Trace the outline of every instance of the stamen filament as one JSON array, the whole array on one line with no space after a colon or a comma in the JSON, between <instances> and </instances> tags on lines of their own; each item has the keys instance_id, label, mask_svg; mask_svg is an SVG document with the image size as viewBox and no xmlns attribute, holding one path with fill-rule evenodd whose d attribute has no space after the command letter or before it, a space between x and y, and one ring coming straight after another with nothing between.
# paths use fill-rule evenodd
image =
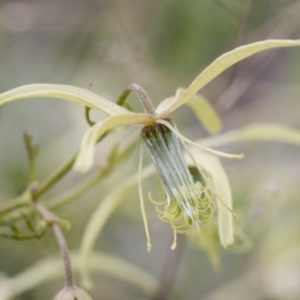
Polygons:
<instances>
[{"instance_id":1,"label":"stamen filament","mask_svg":"<svg viewBox=\"0 0 300 300\"><path fill-rule=\"evenodd\" d=\"M220 200L220 202L232 215L236 220L239 220L239 216L226 204L218 194L216 194L216 197L219 202Z\"/></svg>"},{"instance_id":2,"label":"stamen filament","mask_svg":"<svg viewBox=\"0 0 300 300\"><path fill-rule=\"evenodd\" d=\"M177 233L175 229L173 229L174 239L173 237L173 242L171 246L171 250L175 250L177 246Z\"/></svg>"},{"instance_id":3,"label":"stamen filament","mask_svg":"<svg viewBox=\"0 0 300 300\"><path fill-rule=\"evenodd\" d=\"M150 239L150 236L149 231L147 218L145 210L145 206L143 194L142 185L142 177L143 157L143 146L141 142L140 143L139 163L138 170L138 185L140 202L140 206L146 234L147 242L147 251L150 252L152 247Z\"/></svg>"},{"instance_id":4,"label":"stamen filament","mask_svg":"<svg viewBox=\"0 0 300 300\"><path fill-rule=\"evenodd\" d=\"M181 134L179 133L178 129L177 129L173 127L167 122L163 120L157 120L156 122L164 125L167 127L172 131L183 141L206 152L223 157L237 159L242 159L244 156L244 154L229 154L206 147L196 143L185 137Z\"/></svg>"}]
</instances>

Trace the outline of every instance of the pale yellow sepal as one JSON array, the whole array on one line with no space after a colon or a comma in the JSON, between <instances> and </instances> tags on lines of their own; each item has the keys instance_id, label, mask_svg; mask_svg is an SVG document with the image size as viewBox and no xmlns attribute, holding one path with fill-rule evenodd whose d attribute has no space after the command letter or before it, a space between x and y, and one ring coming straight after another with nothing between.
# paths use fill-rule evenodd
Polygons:
<instances>
[{"instance_id":1,"label":"pale yellow sepal","mask_svg":"<svg viewBox=\"0 0 300 300\"><path fill-rule=\"evenodd\" d=\"M213 134L218 133L222 128L222 123L220 118L216 111L209 101L204 97L202 95L196 94L190 98L185 104L191 108L208 133ZM185 89L179 89L179 95L182 95L185 91Z\"/></svg>"},{"instance_id":2,"label":"pale yellow sepal","mask_svg":"<svg viewBox=\"0 0 300 300\"><path fill-rule=\"evenodd\" d=\"M244 127L212 138L208 138L197 141L204 145L211 147L217 147L222 145L231 143L235 142L254 141L269 141L280 142L297 145L300 145L300 130L286 126L273 123L259 123L250 125Z\"/></svg>"},{"instance_id":3,"label":"pale yellow sepal","mask_svg":"<svg viewBox=\"0 0 300 300\"><path fill-rule=\"evenodd\" d=\"M129 113L127 114L111 116L100 122L96 124L88 130L85 134L83 138L80 146L78 155L74 167L74 169L79 172L85 172L89 170L93 166L95 150L95 146L100 138L108 131L118 127L133 125L142 124L150 121L154 119L149 115L141 114Z\"/></svg>"},{"instance_id":4,"label":"pale yellow sepal","mask_svg":"<svg viewBox=\"0 0 300 300\"><path fill-rule=\"evenodd\" d=\"M200 122L209 134L213 134L219 132L222 128L222 123L217 113L213 107L207 99L201 95L195 94L184 104L191 108L197 117ZM178 88L175 96L164 99L158 106L156 110L157 114L163 111L176 99L180 97L184 93L186 89L182 88Z\"/></svg>"},{"instance_id":5,"label":"pale yellow sepal","mask_svg":"<svg viewBox=\"0 0 300 300\"><path fill-rule=\"evenodd\" d=\"M19 87L0 94L0 106L10 102L31 98L54 98L72 101L95 109L103 112L109 115L115 115L120 114L131 113L128 110L88 90L73 86L53 84L31 84Z\"/></svg>"},{"instance_id":6,"label":"pale yellow sepal","mask_svg":"<svg viewBox=\"0 0 300 300\"><path fill-rule=\"evenodd\" d=\"M239 47L220 56L201 72L185 91L180 97L176 99L172 102L160 112L159 117L164 117L166 116L189 100L192 96L196 94L199 90L216 77L231 66L240 61L252 55L268 49L276 48L281 47L287 47L300 46L300 40L266 40L262 41L253 43Z\"/></svg>"}]
</instances>

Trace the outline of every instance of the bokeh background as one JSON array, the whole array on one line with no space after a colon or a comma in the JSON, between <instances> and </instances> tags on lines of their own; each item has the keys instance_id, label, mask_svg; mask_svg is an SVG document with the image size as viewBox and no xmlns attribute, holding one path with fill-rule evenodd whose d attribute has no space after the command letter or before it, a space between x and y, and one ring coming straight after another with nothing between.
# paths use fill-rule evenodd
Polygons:
<instances>
[{"instance_id":1,"label":"bokeh background","mask_svg":"<svg viewBox=\"0 0 300 300\"><path fill-rule=\"evenodd\" d=\"M125 86L133 82L140 84L149 94L155 104L174 94L177 87L186 87L204 67L221 54L239 45L269 38L300 38L300 0L239 0L171 0L149 1L82 0L22 1L0 1L0 92L29 83L49 83L68 84L86 88L92 83L94 92L115 101ZM299 147L271 142L247 142L223 147L222 150L246 153L243 161L222 160L231 182L235 209L240 217L239 226L253 242L252 248L244 252L242 246L222 251L222 270L215 271L204 253L196 247L182 241L179 255L169 251L173 236L169 226L158 219L152 204L146 204L154 250L147 254L143 225L140 212L137 189L133 189L125 201L109 221L97 243L97 250L111 253L140 267L162 281L174 275L172 287L163 299L198 299L215 300L236 299L251 300L300 299L300 204L299 200L300 154ZM214 104L224 123L224 133L255 122L274 122L300 129L300 53L298 48L268 51L246 60L225 72L201 91ZM35 99L11 104L0 108L0 202L6 201L20 194L26 186L28 168L23 138L24 131L30 133L39 146L38 175L42 180L71 155L76 150L85 131L88 127L84 118L84 108L79 105L51 99ZM72 203L58 210L58 214L72 223L72 229L65 234L72 251L78 249L85 225L91 214L104 195L116 187L125 178L137 172L137 149L124 164L91 191ZM0 276L13 276L40 260L57 254L57 247L49 231L41 240L25 241L0 239ZM94 299L153 299L142 291L120 280L104 274L94 274L95 289L90 292ZM182 133L194 140L208 136L188 108L181 108L172 115ZM104 164L112 145L138 135L138 129L134 128L111 136L97 147L97 165ZM42 285L15 298L26 300L51 299L61 286L63 281L56 280ZM50 198L75 185L84 177L72 172L46 196ZM167 261L174 254L177 260L169 274L166 270ZM157 180L145 181L145 189L157 190ZM136 111L142 111L138 101L132 96L130 102ZM92 117L98 121L103 116L92 111Z\"/></svg>"}]
</instances>

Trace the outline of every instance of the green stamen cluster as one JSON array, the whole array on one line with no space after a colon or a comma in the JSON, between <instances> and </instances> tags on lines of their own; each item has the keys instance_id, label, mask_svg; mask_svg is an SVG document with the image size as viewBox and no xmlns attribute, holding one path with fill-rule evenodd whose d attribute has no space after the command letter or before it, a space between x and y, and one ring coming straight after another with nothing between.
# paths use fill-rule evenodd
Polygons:
<instances>
[{"instance_id":1,"label":"green stamen cluster","mask_svg":"<svg viewBox=\"0 0 300 300\"><path fill-rule=\"evenodd\" d=\"M179 233L188 233L192 226L198 230L201 224L207 223L211 218L215 210L215 196L211 178L203 170L199 170L201 177L200 181L195 182L188 168L183 156L179 140L176 134L166 126L162 124L155 123L150 125L145 126L142 131L142 136L150 151L153 161L161 179L165 189L166 195L164 199L160 201L154 200L149 192L149 198L156 206L160 218L166 222L170 222L173 229ZM165 120L174 126L171 119ZM165 207L161 208L162 204Z\"/></svg>"}]
</instances>

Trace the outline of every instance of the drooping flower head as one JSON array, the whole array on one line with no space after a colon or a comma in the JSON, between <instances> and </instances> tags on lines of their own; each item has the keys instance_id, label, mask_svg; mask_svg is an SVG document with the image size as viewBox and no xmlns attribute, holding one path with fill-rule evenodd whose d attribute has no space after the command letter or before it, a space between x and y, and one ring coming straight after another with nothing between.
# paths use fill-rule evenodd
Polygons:
<instances>
[{"instance_id":1,"label":"drooping flower head","mask_svg":"<svg viewBox=\"0 0 300 300\"><path fill-rule=\"evenodd\" d=\"M188 88L174 97L164 100L156 109L152 106L144 105L146 114L134 113L123 107L87 90L72 86L45 84L34 84L21 87L11 90L0 95L0 105L22 99L42 97L59 98L80 103L89 107L106 113L108 117L90 128L85 134L80 147L74 167L77 171L84 172L90 169L94 162L95 146L101 137L109 131L116 128L134 125L139 125L147 128L152 132L151 126L171 130L167 131L174 143L176 139L172 132L183 141L206 150L201 146L188 140L179 133L173 124L168 121L168 116L182 105L189 104L194 108L195 95L199 90L232 65L256 53L272 48L300 46L300 40L267 40L239 47L222 55L214 61L198 75ZM205 213L207 213L207 219L213 213L215 200L218 207L218 227L221 242L225 247L233 241L231 201L223 200L223 195L213 193L214 182L210 182L210 173L202 171L201 179L197 183L188 175L186 167L181 166L180 171L186 174L180 178L179 172L173 179L174 164L170 162L166 165L172 169L172 177L170 172L166 174L155 160L156 167L166 189L166 202L162 204L166 206L160 216L170 221L173 228L182 229L186 232L189 227L197 227L206 220ZM143 101L145 95L141 93L139 98ZM151 145L150 150L152 156L155 151ZM221 154L216 151L210 149L210 153ZM203 192L206 187L211 193ZM174 181L175 177L184 181ZM182 158L176 158L183 164ZM223 206L217 204L223 201ZM204 213L199 209L204 207ZM174 211L178 214L176 219ZM172 146L178 150L178 146ZM163 157L167 154L163 153Z\"/></svg>"},{"instance_id":2,"label":"drooping flower head","mask_svg":"<svg viewBox=\"0 0 300 300\"><path fill-rule=\"evenodd\" d=\"M158 123L145 126L142 130L142 137L149 149L155 166L164 186L166 194L164 198L160 201L154 200L149 192L149 197L152 202L157 205L157 210L161 219L171 223L172 228L179 233L188 233L192 226L199 231L200 225L208 222L212 216L215 210L214 193L212 186L212 178L201 169L201 180L196 182L190 172L184 159L180 143L178 136L164 124ZM164 121L174 126L173 122L169 118Z\"/></svg>"}]
</instances>

